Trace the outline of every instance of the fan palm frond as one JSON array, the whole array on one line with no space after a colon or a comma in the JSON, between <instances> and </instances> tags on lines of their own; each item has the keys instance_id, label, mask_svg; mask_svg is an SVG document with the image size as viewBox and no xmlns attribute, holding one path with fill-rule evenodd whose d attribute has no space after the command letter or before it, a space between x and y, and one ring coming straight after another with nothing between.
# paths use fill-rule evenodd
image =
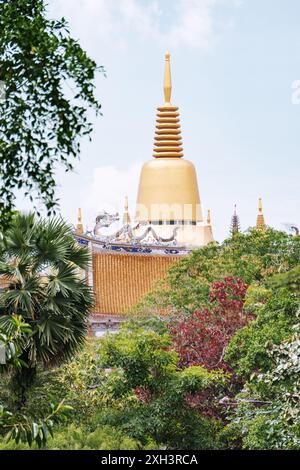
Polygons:
<instances>
[{"instance_id":1,"label":"fan palm frond","mask_svg":"<svg viewBox=\"0 0 300 470\"><path fill-rule=\"evenodd\" d=\"M0 274L9 279L9 287L0 293L0 316L2 311L10 315L14 313L22 315L31 326L32 332L26 351L28 362L31 368L40 363L47 367L59 364L70 359L84 344L88 326L88 313L93 305L94 299L91 288L85 283L83 273L88 269L91 257L88 249L77 244L73 236L71 227L58 217L48 220L38 220L33 214L25 215L19 214L14 219L10 228L4 236L0 248Z\"/></svg>"}]
</instances>

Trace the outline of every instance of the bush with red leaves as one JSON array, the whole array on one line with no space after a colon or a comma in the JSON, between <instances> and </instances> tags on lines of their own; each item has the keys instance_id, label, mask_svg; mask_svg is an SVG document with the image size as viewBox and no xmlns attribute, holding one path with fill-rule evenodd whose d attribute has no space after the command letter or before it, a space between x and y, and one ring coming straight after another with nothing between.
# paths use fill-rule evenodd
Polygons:
<instances>
[{"instance_id":1,"label":"bush with red leaves","mask_svg":"<svg viewBox=\"0 0 300 470\"><path fill-rule=\"evenodd\" d=\"M251 315L243 313L243 308L247 286L241 279L232 277L226 277L223 281L214 282L211 287L209 299L210 303L209 308L201 311L197 311L189 317L169 325L169 329L172 336L174 346L180 357L180 366L184 367L192 365L200 365L205 367L210 370L215 369L222 369L229 372L230 368L223 359L225 349L230 339L238 329L243 327L253 318Z\"/></svg>"}]
</instances>

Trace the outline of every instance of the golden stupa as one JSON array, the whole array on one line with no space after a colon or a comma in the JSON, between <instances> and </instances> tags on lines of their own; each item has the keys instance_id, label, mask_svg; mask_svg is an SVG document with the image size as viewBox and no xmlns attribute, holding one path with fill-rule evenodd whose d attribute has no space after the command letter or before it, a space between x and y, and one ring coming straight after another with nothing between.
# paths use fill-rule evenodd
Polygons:
<instances>
[{"instance_id":1,"label":"golden stupa","mask_svg":"<svg viewBox=\"0 0 300 470\"><path fill-rule=\"evenodd\" d=\"M171 104L171 96L172 88L170 64L170 55L167 51L165 58L164 92L165 104L157 108L157 113L153 159L144 164L141 171L137 200L136 221L142 226L151 224L161 236L168 236L175 227L177 228L177 241L187 246L201 246L205 245L213 240L211 227L208 231L205 225L199 225L203 220L196 173L193 163L183 158L183 152L178 107Z\"/></svg>"},{"instance_id":2,"label":"golden stupa","mask_svg":"<svg viewBox=\"0 0 300 470\"><path fill-rule=\"evenodd\" d=\"M265 223L263 212L262 202L262 198L259 198L258 208L258 212L256 226L257 229L261 230L265 229L266 226Z\"/></svg>"},{"instance_id":3,"label":"golden stupa","mask_svg":"<svg viewBox=\"0 0 300 470\"><path fill-rule=\"evenodd\" d=\"M171 88L170 53L165 55L165 73L164 86L165 104L158 108L153 159L142 166L137 201L136 220L131 220L127 196L125 200L123 218L117 213L112 215L103 210L97 215L93 232L83 230L81 209L78 213L78 222L75 231L78 242L89 247L92 253L92 265L86 276L95 293L95 304L91 320L92 328L95 332L100 324L107 321L118 322L160 281L165 278L168 269L182 257L187 255L192 249L203 246L213 241L210 211L205 222L203 220L196 173L193 163L183 158L183 153L178 108L171 104ZM114 227L119 220L122 226Z\"/></svg>"}]
</instances>

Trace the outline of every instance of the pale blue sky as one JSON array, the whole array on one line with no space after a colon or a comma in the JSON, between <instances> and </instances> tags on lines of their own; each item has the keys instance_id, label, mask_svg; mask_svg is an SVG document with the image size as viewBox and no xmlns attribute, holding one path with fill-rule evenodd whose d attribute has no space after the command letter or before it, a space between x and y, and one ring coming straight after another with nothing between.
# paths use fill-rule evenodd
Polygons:
<instances>
[{"instance_id":1,"label":"pale blue sky","mask_svg":"<svg viewBox=\"0 0 300 470\"><path fill-rule=\"evenodd\" d=\"M99 76L97 80L97 94L103 105L103 116L97 119L92 143L84 143L81 158L74 174L59 175L60 185L58 192L61 199L61 212L69 220L75 223L77 207L82 207L85 222L91 229L96 213L103 208L122 210L124 195L128 194L132 214L134 209L140 165L153 157L152 153L156 107L163 103L162 87L164 51L169 48L171 55L173 90L172 102L180 108L185 157L196 164L201 199L204 209L211 208L214 235L219 241L227 235L234 204L237 204L243 230L255 223L258 197L263 198L266 223L281 229L286 221L300 223L299 159L300 127L300 105L292 104L292 83L300 78L300 0L55 0L48 0L50 17L63 15L69 20L72 33L107 72L107 78Z\"/></svg>"}]
</instances>

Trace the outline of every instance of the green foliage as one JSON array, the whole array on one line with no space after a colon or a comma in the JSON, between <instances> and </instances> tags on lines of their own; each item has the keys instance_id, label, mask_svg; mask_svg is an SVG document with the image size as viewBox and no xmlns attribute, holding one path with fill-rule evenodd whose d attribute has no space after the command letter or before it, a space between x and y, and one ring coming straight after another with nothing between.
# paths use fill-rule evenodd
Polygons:
<instances>
[{"instance_id":1,"label":"green foliage","mask_svg":"<svg viewBox=\"0 0 300 470\"><path fill-rule=\"evenodd\" d=\"M294 293L298 268L283 275L277 275L269 279L267 284L276 290L266 304L258 310L257 320L236 335L227 352L240 372L249 378L242 391L237 397L238 406L230 417L230 422L222 432L220 438L224 440L227 447L238 445L246 449L268 449L272 450L285 449L300 449L300 346L299 301ZM268 339L267 346L263 352L262 345L264 339ZM241 339L248 342L247 348L241 345ZM241 352L236 350L241 346Z\"/></svg>"},{"instance_id":2,"label":"green foliage","mask_svg":"<svg viewBox=\"0 0 300 470\"><path fill-rule=\"evenodd\" d=\"M126 436L119 430L110 426L101 426L91 432L86 428L80 427L79 428L74 425L72 425L61 431L56 433L54 438L48 441L47 449L58 450L136 450L140 448L139 442Z\"/></svg>"},{"instance_id":3,"label":"green foliage","mask_svg":"<svg viewBox=\"0 0 300 470\"><path fill-rule=\"evenodd\" d=\"M46 371L39 371L35 384L28 394L26 409L28 414L37 410L41 415L45 414L45 404L51 395L53 399L59 400L64 396L65 402L74 409L71 413L74 425L55 431L54 439L48 438L47 449L122 449L195 448L212 448L216 446L215 437L219 424L202 416L190 405L186 397L194 395L213 386L222 389L227 378L220 372L208 372L202 367L193 367L179 371L177 367L177 355L169 349L170 341L167 336L131 324L130 328L102 339L90 341L87 348L76 356L73 361L57 369ZM15 444L2 444L2 448L14 448Z\"/></svg>"},{"instance_id":4,"label":"green foliage","mask_svg":"<svg viewBox=\"0 0 300 470\"><path fill-rule=\"evenodd\" d=\"M51 20L46 17L46 2L42 0L24 0L14 1L0 0L0 79L5 85L6 99L0 103L0 218L2 225L9 220L15 197L15 188L25 188L25 193L33 201L33 191L37 192L38 197L43 201L50 213L56 204L55 195L55 168L61 163L69 172L73 167L73 161L80 153L80 138L91 134L92 126L88 116L89 107L99 114L100 106L95 96L94 81L96 70L104 71L86 53L75 39L70 36L66 19Z\"/></svg>"},{"instance_id":5,"label":"green foliage","mask_svg":"<svg viewBox=\"0 0 300 470\"><path fill-rule=\"evenodd\" d=\"M101 362L102 366L107 368L116 367L122 369L129 391L137 386L156 387L160 384L154 379L158 374L161 380L167 377L169 373L174 373L176 369L177 359L177 354L173 351L167 351L171 344L171 341L168 335L159 335L151 330L136 330L134 331L125 329L120 333L114 334L114 336L107 336L101 341L100 354Z\"/></svg>"},{"instance_id":6,"label":"green foliage","mask_svg":"<svg viewBox=\"0 0 300 470\"><path fill-rule=\"evenodd\" d=\"M238 277L248 284L256 283L258 285L268 277L280 272L284 273L300 263L300 237L295 237L269 228L263 231L253 229L245 234L238 233L233 237L226 240L221 245L211 244L193 252L170 268L166 281L153 292L146 297L135 309L139 314L148 314L159 313L166 308L170 314L184 313L189 314L207 307L209 300L209 291L211 283L229 276Z\"/></svg>"},{"instance_id":7,"label":"green foliage","mask_svg":"<svg viewBox=\"0 0 300 470\"><path fill-rule=\"evenodd\" d=\"M250 313L257 311L257 309L265 304L272 296L272 290L260 285L256 283L249 286L245 297L244 310L247 312L252 312Z\"/></svg>"},{"instance_id":8,"label":"green foliage","mask_svg":"<svg viewBox=\"0 0 300 470\"><path fill-rule=\"evenodd\" d=\"M73 236L71 227L59 219L45 220L39 220L33 215L16 215L10 228L5 234L0 246L0 273L10 286L0 293L0 327L8 328L12 314L21 315L32 330L20 358L27 363L28 367L22 368L15 376L15 386L23 392L31 383L35 375L35 369L38 364L49 367L63 362L70 359L84 344L88 326L88 313L93 303L93 296L91 290L86 284L79 270L88 268L90 260L89 249L80 247L76 242Z\"/></svg>"},{"instance_id":9,"label":"green foliage","mask_svg":"<svg viewBox=\"0 0 300 470\"><path fill-rule=\"evenodd\" d=\"M277 346L273 346L268 353L272 366L268 372L253 375L252 380L246 384L243 391L238 396L238 406L234 413L228 426L221 432L221 437L228 445L241 437L243 447L247 449L269 449L273 450L284 449L300 449L300 323L293 328L295 333L293 337Z\"/></svg>"},{"instance_id":10,"label":"green foliage","mask_svg":"<svg viewBox=\"0 0 300 470\"><path fill-rule=\"evenodd\" d=\"M98 350L98 342L90 339L86 344L83 350L76 354L72 360L58 368L47 370L39 370L33 386L27 393L26 409L32 413L36 410L45 415L45 404L50 398L59 401L64 399L67 404L71 405L74 411L72 414L72 420L78 425L89 420L99 409L105 401L105 391L103 385L106 376L104 371L99 367Z\"/></svg>"},{"instance_id":11,"label":"green foliage","mask_svg":"<svg viewBox=\"0 0 300 470\"><path fill-rule=\"evenodd\" d=\"M274 289L281 288L285 288L295 293L299 296L300 294L300 264L293 269L283 274L278 274L270 278L268 282L268 285Z\"/></svg>"},{"instance_id":12,"label":"green foliage","mask_svg":"<svg viewBox=\"0 0 300 470\"><path fill-rule=\"evenodd\" d=\"M0 364L0 372L4 372L8 370L13 367L19 369L27 365L19 357L21 354L25 345L26 345L28 336L32 331L29 324L25 322L21 315L18 316L14 314L7 318L4 323L0 321L0 345L4 350L5 363Z\"/></svg>"},{"instance_id":13,"label":"green foliage","mask_svg":"<svg viewBox=\"0 0 300 470\"><path fill-rule=\"evenodd\" d=\"M225 448L268 449L292 449L299 447L299 381L294 373L276 383L269 378L275 375L277 360L273 352L289 343L299 320L298 314L300 238L269 229L263 231L251 230L246 234L239 234L220 245L211 245L200 250L195 251L171 268L166 282L161 288L151 293L143 304L137 307L137 312L159 312L166 308L171 315L181 313L191 314L196 310L203 311L211 308L209 293L212 283L226 276L238 276L250 285L245 298L244 311L254 316L253 320L246 326L237 331L226 350L224 359L237 373L239 392L236 397L226 398L224 412L226 408L226 399L230 404L226 427L221 430L219 437ZM300 362L295 350L289 350L288 357L278 366L280 370L292 370L291 361Z\"/></svg>"},{"instance_id":14,"label":"green foliage","mask_svg":"<svg viewBox=\"0 0 300 470\"><path fill-rule=\"evenodd\" d=\"M256 319L245 327L239 330L231 340L226 349L225 359L235 370L240 375L248 379L253 372L258 370L267 371L270 367L272 362L267 352L270 345L277 344L290 337L293 331L293 327L298 321L297 313L298 309L298 301L293 295L285 291L273 292L273 296L262 306L259 306L256 312Z\"/></svg>"},{"instance_id":15,"label":"green foliage","mask_svg":"<svg viewBox=\"0 0 300 470\"><path fill-rule=\"evenodd\" d=\"M26 406L20 411L36 423L42 425L49 400L56 403L62 400L71 408L72 425L56 427L54 438L49 437L46 444L47 449L105 449L109 450L138 449L300 449L299 382L299 299L297 295L297 271L294 266L299 265L299 238L268 230L262 233L254 230L244 236L239 234L221 246L213 245L193 253L171 269L168 288L163 295L170 312L190 312L197 306L204 305L203 324L209 320L205 315L209 308L216 307L216 298L224 305L229 301L236 305L238 298L230 296L221 281L223 274L238 274L251 283L247 291L244 306L239 306L241 315L248 314L252 320L244 327L236 331L225 352L228 370L234 369L234 374L225 374L217 370L208 371L205 367L179 367L177 354L169 334L168 323L163 317L139 318L126 323L118 333L109 334L99 340L89 340L84 350L77 352L72 360L54 369L44 369L37 360L37 375L33 387L28 391ZM4 379L1 381L0 398L4 406L18 415ZM20 439L19 445L12 441L0 444L0 448L25 448ZM49 265L58 257L65 257L65 251L59 247L50 258ZM217 278L217 297L207 294L215 283ZM62 291L68 293L69 283L62 282ZM34 330L30 315L25 320ZM22 258L19 270L28 265ZM18 274L16 270L7 272L14 278ZM226 308L219 311L221 317L227 315ZM53 291L55 295L56 289L61 283L54 283ZM80 258L77 253L70 265ZM23 308L30 306L25 298ZM20 236L27 232L23 225ZM160 296L156 305L162 305ZM23 423L19 416L16 422ZM33 443L33 448L38 448L37 443ZM13 256L14 245L9 256ZM16 314L24 312L17 309ZM23 340L28 341L26 333Z\"/></svg>"},{"instance_id":16,"label":"green foliage","mask_svg":"<svg viewBox=\"0 0 300 470\"><path fill-rule=\"evenodd\" d=\"M12 412L0 402L0 435L4 435L6 443L13 440L17 446L20 443L26 444L30 446L34 443L39 447L45 446L49 435L53 435L53 427L55 423L65 420L70 409L70 406L64 405L63 401L56 405L50 402L50 411L43 418L35 419L31 416L20 411ZM0 323L0 344L4 347L5 355L5 362L1 367L1 373L14 369L21 370L28 365L18 357L22 354L23 349L26 345L28 338L32 331L28 323L25 322L21 316L12 315L4 322Z\"/></svg>"},{"instance_id":17,"label":"green foliage","mask_svg":"<svg viewBox=\"0 0 300 470\"><path fill-rule=\"evenodd\" d=\"M46 445L49 435L53 436L53 430L54 424L66 420L71 409L72 408L62 402L56 405L50 402L50 411L48 415L42 419L37 420L28 415L21 413L13 413L0 406L0 431L4 436L4 442L14 441L17 445L20 443L29 445L31 447L33 443L37 445L38 449Z\"/></svg>"},{"instance_id":18,"label":"green foliage","mask_svg":"<svg viewBox=\"0 0 300 470\"><path fill-rule=\"evenodd\" d=\"M137 450L142 448L141 444L137 441L127 436L117 429L108 425L99 427L91 432L87 427L71 424L69 426L56 431L53 437L49 437L46 445L47 450ZM25 450L29 447L21 443L17 444L3 441L0 445L0 450L9 450L13 449L18 450ZM38 445L33 445L32 448L37 449Z\"/></svg>"},{"instance_id":19,"label":"green foliage","mask_svg":"<svg viewBox=\"0 0 300 470\"><path fill-rule=\"evenodd\" d=\"M221 372L217 371L209 372L204 368L196 366L178 370L178 356L170 347L170 337L166 334L162 335L143 329L125 330L106 338L100 343L99 356L102 366L113 368L108 375L108 383L117 411L110 418L110 423L121 426L132 437L139 440L144 445L148 439L154 440L160 447L188 449L197 448L213 448L215 444L215 435L217 424L200 415L190 404L187 398L192 396L211 387L224 387L227 377ZM99 423L106 423L106 415L102 413L99 417Z\"/></svg>"}]
</instances>

